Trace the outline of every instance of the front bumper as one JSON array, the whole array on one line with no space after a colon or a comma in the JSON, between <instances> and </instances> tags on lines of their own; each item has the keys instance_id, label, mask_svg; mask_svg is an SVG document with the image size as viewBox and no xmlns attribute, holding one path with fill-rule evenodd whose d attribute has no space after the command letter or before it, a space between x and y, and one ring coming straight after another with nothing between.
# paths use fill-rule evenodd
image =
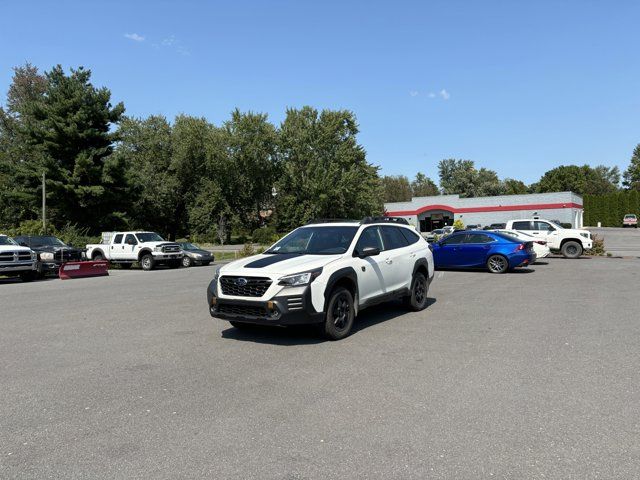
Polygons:
<instances>
[{"instance_id":1,"label":"front bumper","mask_svg":"<svg viewBox=\"0 0 640 480\"><path fill-rule=\"evenodd\" d=\"M36 270L36 264L33 262L16 262L11 264L0 264L0 274L6 273L19 272L28 272Z\"/></svg>"},{"instance_id":2,"label":"front bumper","mask_svg":"<svg viewBox=\"0 0 640 480\"><path fill-rule=\"evenodd\" d=\"M511 255L509 259L509 264L510 268L525 267L530 265L534 263L537 259L537 255L533 252L527 252L521 253Z\"/></svg>"},{"instance_id":3,"label":"front bumper","mask_svg":"<svg viewBox=\"0 0 640 480\"><path fill-rule=\"evenodd\" d=\"M241 322L264 325L273 325L282 326L321 323L324 319L323 312L316 312L311 301L311 290L310 286L292 289L291 295L283 295L274 297L269 300L238 299L222 298L218 297L216 287L212 281L207 290L207 300L209 311L212 317L224 320Z\"/></svg>"},{"instance_id":4,"label":"front bumper","mask_svg":"<svg viewBox=\"0 0 640 480\"><path fill-rule=\"evenodd\" d=\"M172 260L178 260L182 259L183 255L182 253L173 253L169 254L163 253L154 253L152 254L154 261L158 262Z\"/></svg>"}]
</instances>

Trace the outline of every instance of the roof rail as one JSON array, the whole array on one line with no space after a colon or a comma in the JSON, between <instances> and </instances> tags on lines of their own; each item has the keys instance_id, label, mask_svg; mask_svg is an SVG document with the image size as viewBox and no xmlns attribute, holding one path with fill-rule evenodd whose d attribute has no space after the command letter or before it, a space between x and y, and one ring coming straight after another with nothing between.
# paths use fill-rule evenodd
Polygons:
<instances>
[{"instance_id":1,"label":"roof rail","mask_svg":"<svg viewBox=\"0 0 640 480\"><path fill-rule=\"evenodd\" d=\"M382 216L382 217L379 216L375 217L366 217L360 222L361 224L382 223L386 222L393 223L397 223L402 224L409 225L409 222L405 219L400 217Z\"/></svg>"},{"instance_id":2,"label":"roof rail","mask_svg":"<svg viewBox=\"0 0 640 480\"><path fill-rule=\"evenodd\" d=\"M316 219L313 219L308 221L305 225L315 224L328 223L358 223L358 220L350 219L325 218L320 218Z\"/></svg>"}]
</instances>

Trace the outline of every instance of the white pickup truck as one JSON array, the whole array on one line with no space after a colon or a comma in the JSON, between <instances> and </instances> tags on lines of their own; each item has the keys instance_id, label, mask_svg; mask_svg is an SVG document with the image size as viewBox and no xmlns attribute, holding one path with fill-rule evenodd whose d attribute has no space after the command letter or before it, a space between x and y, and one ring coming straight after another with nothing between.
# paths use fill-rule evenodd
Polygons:
<instances>
[{"instance_id":1,"label":"white pickup truck","mask_svg":"<svg viewBox=\"0 0 640 480\"><path fill-rule=\"evenodd\" d=\"M521 219L508 221L505 228L509 230L514 230L521 231L547 242L547 246L553 251L560 251L565 258L577 258L581 256L584 250L592 249L593 243L591 234L588 230L578 229L568 229L564 228L552 221L535 217L531 219Z\"/></svg>"},{"instance_id":2,"label":"white pickup truck","mask_svg":"<svg viewBox=\"0 0 640 480\"><path fill-rule=\"evenodd\" d=\"M35 278L37 271L37 254L29 248L18 245L12 238L0 233L0 275L11 276L19 276L24 281L29 281Z\"/></svg>"},{"instance_id":3,"label":"white pickup truck","mask_svg":"<svg viewBox=\"0 0 640 480\"><path fill-rule=\"evenodd\" d=\"M165 241L161 236L154 232L136 231L128 232L102 232L102 244L90 244L86 246L86 257L92 260L107 260L112 263L116 263L127 269L135 262L139 262L143 270L151 270L158 264L165 264L172 268L176 268L180 266L184 252L177 243Z\"/></svg>"}]
</instances>

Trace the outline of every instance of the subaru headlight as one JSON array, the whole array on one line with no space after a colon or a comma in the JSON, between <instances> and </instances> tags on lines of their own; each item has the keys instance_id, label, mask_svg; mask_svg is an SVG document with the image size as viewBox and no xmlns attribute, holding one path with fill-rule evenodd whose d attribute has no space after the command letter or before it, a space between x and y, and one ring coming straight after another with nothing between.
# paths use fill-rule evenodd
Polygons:
<instances>
[{"instance_id":1,"label":"subaru headlight","mask_svg":"<svg viewBox=\"0 0 640 480\"><path fill-rule=\"evenodd\" d=\"M54 258L54 254L50 252L42 252L40 255L41 260L53 260Z\"/></svg>"},{"instance_id":2,"label":"subaru headlight","mask_svg":"<svg viewBox=\"0 0 640 480\"><path fill-rule=\"evenodd\" d=\"M278 279L279 281L279 285L286 286L303 286L309 284L322 273L322 268L320 268L312 271L289 275L284 276Z\"/></svg>"}]
</instances>

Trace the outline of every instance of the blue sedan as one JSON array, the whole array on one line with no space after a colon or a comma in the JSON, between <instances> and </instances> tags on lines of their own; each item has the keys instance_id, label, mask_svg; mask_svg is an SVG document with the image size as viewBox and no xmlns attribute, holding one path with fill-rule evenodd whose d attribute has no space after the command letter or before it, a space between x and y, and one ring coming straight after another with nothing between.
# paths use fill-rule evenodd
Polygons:
<instances>
[{"instance_id":1,"label":"blue sedan","mask_svg":"<svg viewBox=\"0 0 640 480\"><path fill-rule=\"evenodd\" d=\"M526 266L534 262L536 258L533 248L533 242L523 242L514 237L495 232L485 231L481 232L475 231L458 231L433 244L433 253L435 268L485 268L492 273L503 273L511 269L522 266Z\"/></svg>"}]
</instances>

